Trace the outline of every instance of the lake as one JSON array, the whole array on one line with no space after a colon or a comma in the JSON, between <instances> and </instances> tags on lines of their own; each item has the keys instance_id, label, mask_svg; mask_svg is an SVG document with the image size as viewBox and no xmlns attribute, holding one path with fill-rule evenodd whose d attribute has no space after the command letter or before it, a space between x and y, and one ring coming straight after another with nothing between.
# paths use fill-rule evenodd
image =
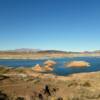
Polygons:
<instances>
[{"instance_id":1,"label":"lake","mask_svg":"<svg viewBox=\"0 0 100 100\"><path fill-rule=\"evenodd\" d=\"M53 60L57 62L58 63L54 66L54 70L53 73L59 75L66 75L74 73L89 72L100 71L100 58L98 57L74 57L72 58L61 58L51 59L49 60ZM48 59L33 60L24 60L20 59L16 60L12 59L0 59L0 65L12 67L32 67L36 65L37 64L43 65L43 61L44 62ZM86 61L90 63L91 65L90 67L82 68L68 68L63 65L67 62L74 61L81 61L79 60L84 61Z\"/></svg>"}]
</instances>

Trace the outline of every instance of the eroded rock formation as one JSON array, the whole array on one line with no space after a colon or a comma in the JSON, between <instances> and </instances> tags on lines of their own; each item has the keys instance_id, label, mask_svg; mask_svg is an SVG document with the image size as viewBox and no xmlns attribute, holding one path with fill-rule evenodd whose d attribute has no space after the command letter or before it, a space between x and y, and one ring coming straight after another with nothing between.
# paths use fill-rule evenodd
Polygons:
<instances>
[{"instance_id":1,"label":"eroded rock formation","mask_svg":"<svg viewBox=\"0 0 100 100\"><path fill-rule=\"evenodd\" d=\"M85 61L74 61L64 64L68 67L86 67L90 66L90 63L89 63Z\"/></svg>"}]
</instances>

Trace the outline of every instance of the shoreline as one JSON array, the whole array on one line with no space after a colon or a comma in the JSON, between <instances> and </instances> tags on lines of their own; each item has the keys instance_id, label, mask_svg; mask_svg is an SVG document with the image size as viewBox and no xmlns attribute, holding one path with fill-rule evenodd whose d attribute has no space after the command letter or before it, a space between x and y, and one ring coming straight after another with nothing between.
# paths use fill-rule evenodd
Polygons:
<instances>
[{"instance_id":1,"label":"shoreline","mask_svg":"<svg viewBox=\"0 0 100 100\"><path fill-rule=\"evenodd\" d=\"M0 56L0 60L41 60L54 59L67 58L72 58L83 57L87 57L100 58L100 56L89 56L85 55L87 56L72 56L68 57L70 56L57 57L49 57L45 58L47 57L35 58L19 58L21 57L17 58L18 57L14 58L10 57L9 58L7 57L3 57L1 58Z\"/></svg>"},{"instance_id":2,"label":"shoreline","mask_svg":"<svg viewBox=\"0 0 100 100\"><path fill-rule=\"evenodd\" d=\"M32 60L45 59L51 59L55 58L53 59L60 58L67 58L82 57L100 57L100 53L89 53L91 54L87 53L77 53L79 54L75 53L30 53L20 52L22 53L15 52L11 52L9 53L5 52L1 53L0 51L0 59L28 59Z\"/></svg>"},{"instance_id":3,"label":"shoreline","mask_svg":"<svg viewBox=\"0 0 100 100\"><path fill-rule=\"evenodd\" d=\"M58 76L58 78L62 77L60 78L65 78L69 77L78 76L78 77L87 75L92 74L92 75L97 74L99 73L100 75L100 71L85 72L74 73L66 75L59 75L52 73L47 73L49 72L46 73L42 72L44 73L40 72L37 72L33 71L32 67L17 67L17 68L5 66L0 66L0 75L11 76L22 76L20 75L24 76L28 76L37 77L38 76L40 78L44 78L49 77L54 78L52 77L57 78ZM3 73L2 71L3 69Z\"/></svg>"}]
</instances>

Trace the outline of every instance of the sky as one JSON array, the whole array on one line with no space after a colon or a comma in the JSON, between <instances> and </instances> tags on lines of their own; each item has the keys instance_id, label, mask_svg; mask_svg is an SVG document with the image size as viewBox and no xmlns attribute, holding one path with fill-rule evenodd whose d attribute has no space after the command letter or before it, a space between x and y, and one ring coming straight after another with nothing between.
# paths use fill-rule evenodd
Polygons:
<instances>
[{"instance_id":1,"label":"sky","mask_svg":"<svg viewBox=\"0 0 100 100\"><path fill-rule=\"evenodd\" d=\"M25 48L46 49L51 49L71 51L79 51L96 50L100 49L100 0L0 0L0 50L7 50L12 49Z\"/></svg>"}]
</instances>

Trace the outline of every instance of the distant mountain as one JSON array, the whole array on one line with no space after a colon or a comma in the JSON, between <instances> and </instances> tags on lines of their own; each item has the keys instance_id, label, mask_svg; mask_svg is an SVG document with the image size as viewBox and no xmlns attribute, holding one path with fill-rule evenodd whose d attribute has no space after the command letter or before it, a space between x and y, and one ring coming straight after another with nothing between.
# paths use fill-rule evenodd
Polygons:
<instances>
[{"instance_id":1,"label":"distant mountain","mask_svg":"<svg viewBox=\"0 0 100 100\"><path fill-rule=\"evenodd\" d=\"M31 53L73 53L71 52L64 51L58 50L45 50L35 49L25 48L22 48L13 50L0 51L1 52L5 52L12 53L10 52L15 53L20 53L24 52Z\"/></svg>"},{"instance_id":2,"label":"distant mountain","mask_svg":"<svg viewBox=\"0 0 100 100\"><path fill-rule=\"evenodd\" d=\"M96 51L93 52L95 53L100 53L100 50L96 50Z\"/></svg>"},{"instance_id":3,"label":"distant mountain","mask_svg":"<svg viewBox=\"0 0 100 100\"><path fill-rule=\"evenodd\" d=\"M43 50L37 49L25 48L21 48L19 49L12 50L0 51L1 52L17 52L15 53L20 52L18 53L23 52L25 52L30 53L28 52L39 53L65 53L78 54L82 53L86 54L99 53L100 53L100 50L90 51L78 52L68 51L54 50Z\"/></svg>"},{"instance_id":4,"label":"distant mountain","mask_svg":"<svg viewBox=\"0 0 100 100\"><path fill-rule=\"evenodd\" d=\"M39 49L35 49L25 48L19 48L21 49L9 50L7 51L12 52L36 52L41 51Z\"/></svg>"},{"instance_id":5,"label":"distant mountain","mask_svg":"<svg viewBox=\"0 0 100 100\"><path fill-rule=\"evenodd\" d=\"M54 50L40 50L42 51L38 51L38 53L67 53L67 51Z\"/></svg>"},{"instance_id":6,"label":"distant mountain","mask_svg":"<svg viewBox=\"0 0 100 100\"><path fill-rule=\"evenodd\" d=\"M43 54L48 53L50 53L48 54L53 53L73 53L75 52L70 52L58 50L45 50L35 49L25 48L22 48L13 50L0 51L2 53L6 53L4 52L9 53L24 53L22 52L31 53L45 53Z\"/></svg>"}]
</instances>

